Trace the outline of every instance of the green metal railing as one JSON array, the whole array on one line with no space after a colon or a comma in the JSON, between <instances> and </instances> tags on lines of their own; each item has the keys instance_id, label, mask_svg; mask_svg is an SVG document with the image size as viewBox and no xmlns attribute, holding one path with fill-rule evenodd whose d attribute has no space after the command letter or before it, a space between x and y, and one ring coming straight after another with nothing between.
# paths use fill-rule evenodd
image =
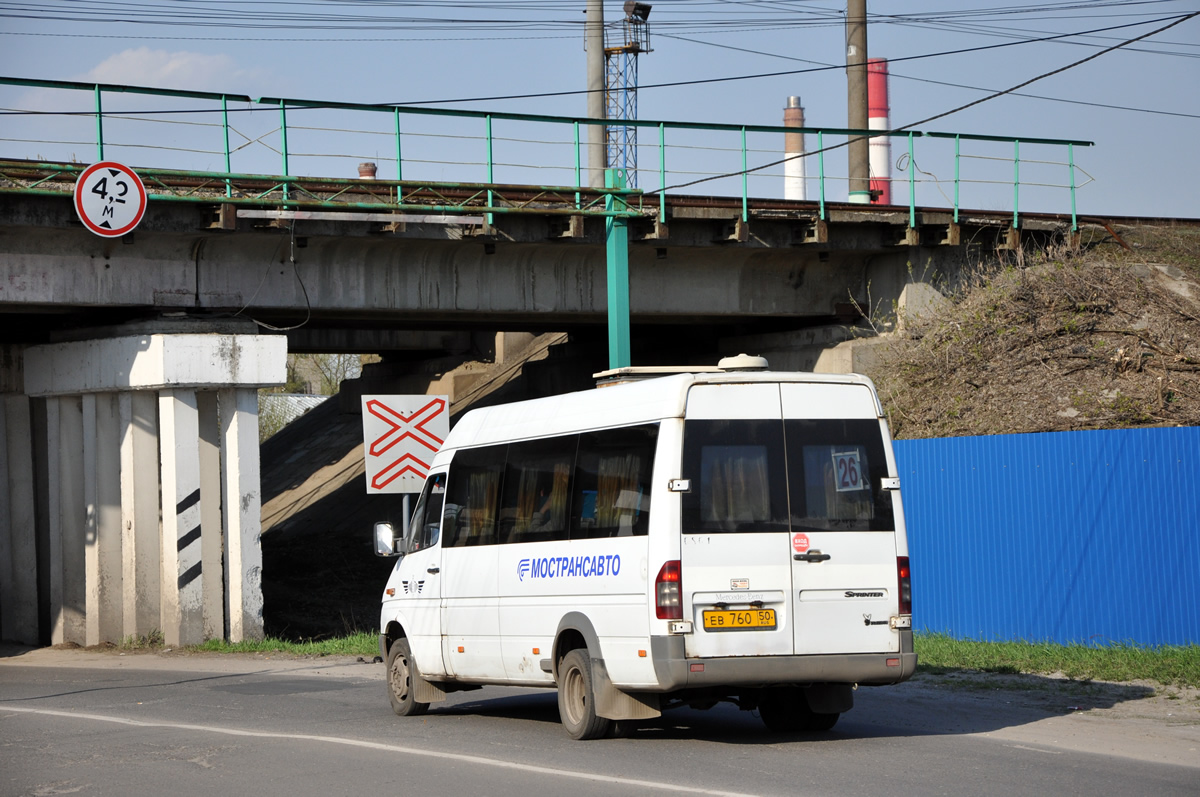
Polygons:
<instances>
[{"instance_id":1,"label":"green metal railing","mask_svg":"<svg viewBox=\"0 0 1200 797\"><path fill-rule=\"evenodd\" d=\"M235 196L234 182L264 176L234 173L232 165L230 102L245 104L249 110L277 108L280 170L270 189L252 197L257 202L271 201L286 207L345 201L304 190L303 185L317 179L296 177L288 133L296 128L288 113L319 110L391 115L394 140L395 179L375 182L391 192L386 204L395 209L435 207L445 213L485 212L490 223L493 214L526 212L540 201L564 202L576 214L612 217L656 216L665 223L667 194L686 188L700 194L714 179L739 180L741 220L750 221L751 179L782 163L782 146L756 150L749 145L749 135L771 138L798 133L816 135L817 148L804 156L818 161L816 215L824 221L829 217L830 183L838 179L826 173L825 153L843 147L853 136L903 138L907 149L907 167L891 178L894 187L906 181L909 226L917 227L918 189L916 146L919 139L954 139L953 215L959 221L964 182L997 182L985 180L964 181L962 173L963 143L1012 145L1012 227L1019 227L1021 192L1021 143L1065 149L1069 180L1060 186L1068 199L1073 228L1077 226L1076 146L1090 146L1092 142L917 131L886 131L636 120L623 120L622 125L653 128L657 130L658 188L639 191L609 185L598 184L590 168L586 187L580 126L607 124L607 120L543 115L316 101L290 98L258 98L220 93L181 91L117 85L0 77L0 85L90 93L98 159L120 144L105 140L105 120L137 113L105 109L105 95L157 96L219 103L225 171L177 171L189 177L220 182L226 201L241 202L247 198ZM479 183L413 181L405 166L403 141L407 126L420 118L475 120L483 127L484 170ZM539 181L510 183L505 191L497 187L497 124L542 125L569 130L569 145L572 150L574 185L542 186ZM735 136L737 143L725 149L739 158L726 169L694 181L682 176L671 186L666 165L668 146L689 149L667 138L685 136L689 131L710 134L711 141ZM465 201L437 201L439 191L461 190L470 185L481 192ZM538 200L508 201L519 185L540 195ZM160 177L175 175L176 170L139 168L138 172ZM336 178L319 178L321 185L342 185ZM605 196L619 194L621 202L606 202ZM764 165L755 166L753 160L760 155ZM526 165L529 169L546 167L539 163ZM195 109L167 113L197 113ZM345 181L349 185L361 185L363 181ZM829 145L830 137L844 140Z\"/></svg>"}]
</instances>

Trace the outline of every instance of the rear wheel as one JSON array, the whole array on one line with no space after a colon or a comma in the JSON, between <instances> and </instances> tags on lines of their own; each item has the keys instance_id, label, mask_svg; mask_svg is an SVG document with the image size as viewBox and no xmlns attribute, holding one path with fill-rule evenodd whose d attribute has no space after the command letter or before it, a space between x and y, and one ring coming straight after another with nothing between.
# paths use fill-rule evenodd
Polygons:
<instances>
[{"instance_id":1,"label":"rear wheel","mask_svg":"<svg viewBox=\"0 0 1200 797\"><path fill-rule=\"evenodd\" d=\"M759 714L765 725L774 732L823 731L831 729L841 717L839 713L820 713L812 711L803 690L797 687L776 687L763 690L759 703Z\"/></svg>"},{"instance_id":2,"label":"rear wheel","mask_svg":"<svg viewBox=\"0 0 1200 797\"><path fill-rule=\"evenodd\" d=\"M596 739L606 736L612 727L612 721L596 715L590 659L585 649L576 649L568 652L561 662L559 672L558 701L561 722L571 738L578 740Z\"/></svg>"},{"instance_id":3,"label":"rear wheel","mask_svg":"<svg viewBox=\"0 0 1200 797\"><path fill-rule=\"evenodd\" d=\"M390 702L394 712L399 716L412 716L426 713L430 704L415 701L414 680L417 674L416 666L412 659L410 648L406 638L401 638L394 641L389 648L387 666L387 683Z\"/></svg>"}]
</instances>

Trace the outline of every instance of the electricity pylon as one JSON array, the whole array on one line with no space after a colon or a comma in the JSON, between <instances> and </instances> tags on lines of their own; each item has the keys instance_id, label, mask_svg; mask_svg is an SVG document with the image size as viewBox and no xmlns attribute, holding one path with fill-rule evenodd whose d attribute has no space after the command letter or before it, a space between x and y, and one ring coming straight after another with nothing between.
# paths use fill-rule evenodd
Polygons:
<instances>
[{"instance_id":1,"label":"electricity pylon","mask_svg":"<svg viewBox=\"0 0 1200 797\"><path fill-rule=\"evenodd\" d=\"M638 55L651 52L647 21L652 5L628 0L623 7L625 16L621 24L621 44L605 44L605 85L606 117L610 120L637 120ZM637 126L609 125L606 129L607 164L610 168L621 169L625 175L625 186L632 188L637 187Z\"/></svg>"}]
</instances>

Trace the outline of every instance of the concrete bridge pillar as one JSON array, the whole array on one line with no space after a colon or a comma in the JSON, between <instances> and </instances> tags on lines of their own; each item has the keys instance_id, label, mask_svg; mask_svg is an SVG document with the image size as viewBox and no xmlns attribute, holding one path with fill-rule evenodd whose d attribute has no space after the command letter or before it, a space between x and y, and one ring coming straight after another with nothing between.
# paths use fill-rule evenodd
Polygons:
<instances>
[{"instance_id":1,"label":"concrete bridge pillar","mask_svg":"<svg viewBox=\"0 0 1200 797\"><path fill-rule=\"evenodd\" d=\"M11 379L4 379L14 373L13 360L19 360L19 354L6 347L3 371L4 389L0 396L0 628L3 638L22 640L36 639L38 632L38 560L33 531L35 523L34 504L35 496L33 457L30 445L31 407L29 398L14 391Z\"/></svg>"},{"instance_id":2,"label":"concrete bridge pillar","mask_svg":"<svg viewBox=\"0 0 1200 797\"><path fill-rule=\"evenodd\" d=\"M90 645L161 632L167 645L185 645L220 636L233 641L263 636L256 389L286 381L286 339L233 332L117 332L110 336L24 349L24 390L6 394L2 403L0 483L0 637L33 644L71 642Z\"/></svg>"}]
</instances>

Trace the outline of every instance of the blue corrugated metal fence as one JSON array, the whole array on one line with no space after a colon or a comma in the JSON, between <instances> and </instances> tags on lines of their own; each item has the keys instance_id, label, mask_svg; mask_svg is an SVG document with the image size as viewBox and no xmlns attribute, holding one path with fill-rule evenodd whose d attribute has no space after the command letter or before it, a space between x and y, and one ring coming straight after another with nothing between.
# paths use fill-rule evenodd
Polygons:
<instances>
[{"instance_id":1,"label":"blue corrugated metal fence","mask_svg":"<svg viewBox=\"0 0 1200 797\"><path fill-rule=\"evenodd\" d=\"M913 568L914 622L917 629L946 632L958 638L1046 640L1061 642L1134 642L1146 645L1200 643L1200 427L987 436L895 442Z\"/></svg>"}]
</instances>

